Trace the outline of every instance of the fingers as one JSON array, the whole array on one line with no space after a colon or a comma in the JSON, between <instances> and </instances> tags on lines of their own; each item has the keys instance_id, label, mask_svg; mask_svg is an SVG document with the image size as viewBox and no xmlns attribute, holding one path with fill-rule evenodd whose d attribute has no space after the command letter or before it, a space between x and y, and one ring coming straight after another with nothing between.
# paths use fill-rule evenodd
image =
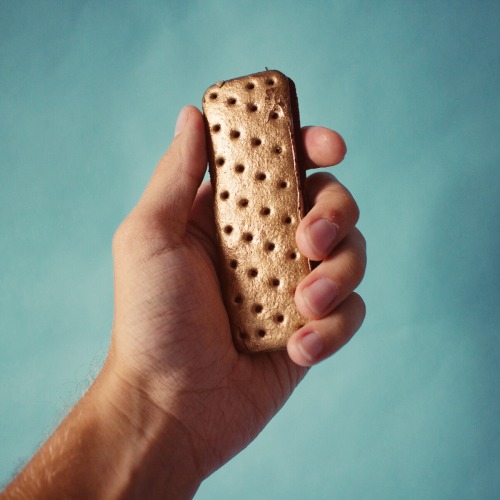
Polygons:
<instances>
[{"instance_id":1,"label":"fingers","mask_svg":"<svg viewBox=\"0 0 500 500\"><path fill-rule=\"evenodd\" d=\"M289 339L287 347L290 358L300 366L309 367L332 355L348 342L362 324L366 313L365 304L359 295L353 293L326 318L310 322L297 332Z\"/></svg>"},{"instance_id":2,"label":"fingers","mask_svg":"<svg viewBox=\"0 0 500 500\"><path fill-rule=\"evenodd\" d=\"M318 266L305 278L301 282L296 290L295 297L297 308L301 314L310 319L318 319L326 316L350 295L353 290L358 286L364 275L366 264L366 246L364 237L355 227L334 250L329 257Z\"/></svg>"},{"instance_id":3,"label":"fingers","mask_svg":"<svg viewBox=\"0 0 500 500\"><path fill-rule=\"evenodd\" d=\"M303 127L301 131L306 163L306 168L310 169L335 165L341 162L345 155L347 150L345 143L341 136L336 132L324 127Z\"/></svg>"},{"instance_id":4,"label":"fingers","mask_svg":"<svg viewBox=\"0 0 500 500\"><path fill-rule=\"evenodd\" d=\"M143 225L164 228L165 234L173 244L183 237L193 202L204 175L207 162L206 158L205 137L203 118L199 110L192 106L186 106L181 112L177 121L175 137L170 147L159 163L142 197L134 210L134 215L140 217Z\"/></svg>"},{"instance_id":5,"label":"fingers","mask_svg":"<svg viewBox=\"0 0 500 500\"><path fill-rule=\"evenodd\" d=\"M312 260L322 262L296 287L295 300L299 312L311 321L291 337L288 343L288 352L293 361L302 366L311 366L331 355L346 343L359 328L365 316L365 307L361 298L353 292L362 280L366 266L366 243L363 236L355 226L359 216L359 209L351 194L333 175L321 173L309 177L307 187L310 200L313 205L298 227L296 237L300 252Z\"/></svg>"},{"instance_id":6,"label":"fingers","mask_svg":"<svg viewBox=\"0 0 500 500\"><path fill-rule=\"evenodd\" d=\"M301 222L297 230L296 239L300 252L308 258L314 261L319 261L325 259L339 242L349 233L356 223L359 217L359 209L354 199L347 189L337 181L335 177L327 173L319 173L311 176L307 179L308 196L312 207L308 213Z\"/></svg>"}]
</instances>

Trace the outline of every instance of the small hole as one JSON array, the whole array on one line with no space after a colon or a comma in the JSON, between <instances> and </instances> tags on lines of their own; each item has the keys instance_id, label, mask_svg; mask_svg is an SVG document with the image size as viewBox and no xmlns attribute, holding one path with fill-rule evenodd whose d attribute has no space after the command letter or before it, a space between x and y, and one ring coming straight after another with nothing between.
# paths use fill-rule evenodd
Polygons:
<instances>
[{"instance_id":1,"label":"small hole","mask_svg":"<svg viewBox=\"0 0 500 500\"><path fill-rule=\"evenodd\" d=\"M251 142L252 146L260 146L262 144L262 140L258 138L252 138Z\"/></svg>"},{"instance_id":2,"label":"small hole","mask_svg":"<svg viewBox=\"0 0 500 500\"><path fill-rule=\"evenodd\" d=\"M228 99L227 102L229 105L233 105L236 104L236 99L233 97L232 97Z\"/></svg>"},{"instance_id":3,"label":"small hole","mask_svg":"<svg viewBox=\"0 0 500 500\"><path fill-rule=\"evenodd\" d=\"M278 287L280 284L280 280L276 278L275 278L271 280L271 283L273 287Z\"/></svg>"},{"instance_id":4,"label":"small hole","mask_svg":"<svg viewBox=\"0 0 500 500\"><path fill-rule=\"evenodd\" d=\"M248 273L249 276L254 278L258 276L258 270L254 268L253 268L249 270Z\"/></svg>"},{"instance_id":5,"label":"small hole","mask_svg":"<svg viewBox=\"0 0 500 500\"><path fill-rule=\"evenodd\" d=\"M231 234L232 230L233 232L233 227L229 225L224 227L224 232L227 234Z\"/></svg>"},{"instance_id":6,"label":"small hole","mask_svg":"<svg viewBox=\"0 0 500 500\"><path fill-rule=\"evenodd\" d=\"M225 159L221 157L217 158L216 163L218 167L219 165L219 167L224 165L225 161Z\"/></svg>"},{"instance_id":7,"label":"small hole","mask_svg":"<svg viewBox=\"0 0 500 500\"><path fill-rule=\"evenodd\" d=\"M262 172L260 172L256 174L256 179L260 181L262 181L266 179L266 174Z\"/></svg>"},{"instance_id":8,"label":"small hole","mask_svg":"<svg viewBox=\"0 0 500 500\"><path fill-rule=\"evenodd\" d=\"M257 313L261 313L263 309L263 306L259 304L256 304L254 307L254 311Z\"/></svg>"},{"instance_id":9,"label":"small hole","mask_svg":"<svg viewBox=\"0 0 500 500\"><path fill-rule=\"evenodd\" d=\"M291 252L289 256L291 257L289 258L293 260L297 259L297 253L295 252Z\"/></svg>"},{"instance_id":10,"label":"small hole","mask_svg":"<svg viewBox=\"0 0 500 500\"><path fill-rule=\"evenodd\" d=\"M212 127L212 131L215 132L219 132L221 130L221 126L220 124L216 124Z\"/></svg>"},{"instance_id":11,"label":"small hole","mask_svg":"<svg viewBox=\"0 0 500 500\"><path fill-rule=\"evenodd\" d=\"M279 323L283 323L285 318L284 317L282 314L280 314L276 316L276 321Z\"/></svg>"},{"instance_id":12,"label":"small hole","mask_svg":"<svg viewBox=\"0 0 500 500\"><path fill-rule=\"evenodd\" d=\"M237 295L234 299L234 302L238 304L241 304L243 301L243 297L241 295Z\"/></svg>"},{"instance_id":13,"label":"small hole","mask_svg":"<svg viewBox=\"0 0 500 500\"><path fill-rule=\"evenodd\" d=\"M266 333L266 331L262 329L261 329L257 331L258 336L262 338L265 337Z\"/></svg>"},{"instance_id":14,"label":"small hole","mask_svg":"<svg viewBox=\"0 0 500 500\"><path fill-rule=\"evenodd\" d=\"M246 84L246 88L249 90L251 90L255 88L255 87L254 83L250 82Z\"/></svg>"},{"instance_id":15,"label":"small hole","mask_svg":"<svg viewBox=\"0 0 500 500\"><path fill-rule=\"evenodd\" d=\"M213 100L214 99L216 99L218 94L216 92L212 92L209 97Z\"/></svg>"},{"instance_id":16,"label":"small hole","mask_svg":"<svg viewBox=\"0 0 500 500\"><path fill-rule=\"evenodd\" d=\"M230 266L232 269L236 269L238 265L238 262L235 260L231 260L230 262Z\"/></svg>"},{"instance_id":17,"label":"small hole","mask_svg":"<svg viewBox=\"0 0 500 500\"><path fill-rule=\"evenodd\" d=\"M250 233L244 233L243 236L243 240L249 242L251 242L253 239L253 235Z\"/></svg>"},{"instance_id":18,"label":"small hole","mask_svg":"<svg viewBox=\"0 0 500 500\"><path fill-rule=\"evenodd\" d=\"M276 112L272 112L270 116L271 119L274 120L278 119L279 118L279 114Z\"/></svg>"},{"instance_id":19,"label":"small hole","mask_svg":"<svg viewBox=\"0 0 500 500\"><path fill-rule=\"evenodd\" d=\"M274 149L274 153L277 154L281 154L282 152L282 148L280 146L276 146Z\"/></svg>"},{"instance_id":20,"label":"small hole","mask_svg":"<svg viewBox=\"0 0 500 500\"><path fill-rule=\"evenodd\" d=\"M268 244L267 242L266 249L269 251L273 251L275 248L275 244L271 242L269 242Z\"/></svg>"},{"instance_id":21,"label":"small hole","mask_svg":"<svg viewBox=\"0 0 500 500\"><path fill-rule=\"evenodd\" d=\"M221 193L220 196L221 199L226 200L229 198L229 192L227 191L225 191Z\"/></svg>"},{"instance_id":22,"label":"small hole","mask_svg":"<svg viewBox=\"0 0 500 500\"><path fill-rule=\"evenodd\" d=\"M236 130L232 130L230 133L230 137L233 139L236 139L240 137L240 132Z\"/></svg>"},{"instance_id":23,"label":"small hole","mask_svg":"<svg viewBox=\"0 0 500 500\"><path fill-rule=\"evenodd\" d=\"M238 164L237 166L236 164L235 171L238 173L242 173L245 169L244 165L240 164Z\"/></svg>"},{"instance_id":24,"label":"small hole","mask_svg":"<svg viewBox=\"0 0 500 500\"><path fill-rule=\"evenodd\" d=\"M244 340L247 339L247 334L242 330L240 330L239 335L240 339Z\"/></svg>"},{"instance_id":25,"label":"small hole","mask_svg":"<svg viewBox=\"0 0 500 500\"><path fill-rule=\"evenodd\" d=\"M248 103L247 109L251 112L256 112L258 109L257 105L253 103L249 104Z\"/></svg>"},{"instance_id":26,"label":"small hole","mask_svg":"<svg viewBox=\"0 0 500 500\"><path fill-rule=\"evenodd\" d=\"M262 208L260 213L265 216L269 215L271 212L270 208L266 207Z\"/></svg>"},{"instance_id":27,"label":"small hole","mask_svg":"<svg viewBox=\"0 0 500 500\"><path fill-rule=\"evenodd\" d=\"M274 85L275 82L273 78L269 78L266 80L266 84L271 86Z\"/></svg>"},{"instance_id":28,"label":"small hole","mask_svg":"<svg viewBox=\"0 0 500 500\"><path fill-rule=\"evenodd\" d=\"M288 184L286 181L280 181L279 186L282 190L283 189L287 188Z\"/></svg>"},{"instance_id":29,"label":"small hole","mask_svg":"<svg viewBox=\"0 0 500 500\"><path fill-rule=\"evenodd\" d=\"M239 204L240 207L247 207L249 203L250 202L246 199L241 199L238 204Z\"/></svg>"},{"instance_id":30,"label":"small hole","mask_svg":"<svg viewBox=\"0 0 500 500\"><path fill-rule=\"evenodd\" d=\"M286 216L283 220L284 223L287 224L291 224L292 220L293 219L289 216Z\"/></svg>"}]
</instances>

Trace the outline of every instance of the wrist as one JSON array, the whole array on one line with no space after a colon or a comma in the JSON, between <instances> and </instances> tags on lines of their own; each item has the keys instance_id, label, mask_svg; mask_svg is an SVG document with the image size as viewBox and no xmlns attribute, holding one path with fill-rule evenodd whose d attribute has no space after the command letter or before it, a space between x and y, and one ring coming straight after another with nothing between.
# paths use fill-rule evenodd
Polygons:
<instances>
[{"instance_id":1,"label":"wrist","mask_svg":"<svg viewBox=\"0 0 500 500\"><path fill-rule=\"evenodd\" d=\"M191 450L189 436L181 424L147 400L139 390L129 385L110 368L108 364L102 371L90 389L23 470L3 492L4 498L173 498L177 499L192 498L201 482Z\"/></svg>"},{"instance_id":2,"label":"wrist","mask_svg":"<svg viewBox=\"0 0 500 500\"><path fill-rule=\"evenodd\" d=\"M107 363L91 389L95 413L102 426L102 433L108 443L106 455L107 465L112 473L117 496L132 496L137 493L146 498L192 498L201 482L191 445L190 437L182 424L164 410L155 405L138 385L132 384L122 377Z\"/></svg>"}]
</instances>

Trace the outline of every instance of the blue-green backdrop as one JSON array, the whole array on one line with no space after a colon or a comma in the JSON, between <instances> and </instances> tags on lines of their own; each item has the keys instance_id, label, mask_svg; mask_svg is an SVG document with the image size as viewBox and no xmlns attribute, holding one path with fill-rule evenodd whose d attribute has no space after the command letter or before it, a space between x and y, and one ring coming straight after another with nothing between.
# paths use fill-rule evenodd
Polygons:
<instances>
[{"instance_id":1,"label":"blue-green backdrop","mask_svg":"<svg viewBox=\"0 0 500 500\"><path fill-rule=\"evenodd\" d=\"M91 381L105 356L112 320L112 266L110 243L114 230L138 199L155 165L170 140L178 111L185 103L199 104L205 88L213 82L270 68L280 69L297 82L303 124L323 124L343 133L349 149L344 165L332 169L354 194L363 213L359 224L368 241L369 267L361 289L369 314L359 334L345 349L313 370L286 406L253 444L203 484L196 498L285 499L500 498L499 415L500 251L499 43L500 9L499 1L268 1L194 1L2 0L0 9L0 482L5 483L30 456Z\"/></svg>"}]
</instances>

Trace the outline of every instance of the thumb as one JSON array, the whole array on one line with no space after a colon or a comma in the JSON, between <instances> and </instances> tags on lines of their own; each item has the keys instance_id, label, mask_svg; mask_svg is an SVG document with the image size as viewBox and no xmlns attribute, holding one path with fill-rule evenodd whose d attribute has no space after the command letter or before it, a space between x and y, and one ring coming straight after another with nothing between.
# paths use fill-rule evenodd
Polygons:
<instances>
[{"instance_id":1,"label":"thumb","mask_svg":"<svg viewBox=\"0 0 500 500\"><path fill-rule=\"evenodd\" d=\"M174 139L170 147L158 164L135 210L144 224L164 228L164 233L173 244L184 236L190 212L198 189L203 179L207 165L204 124L201 112L195 106L186 106L181 111L178 117Z\"/></svg>"}]
</instances>

